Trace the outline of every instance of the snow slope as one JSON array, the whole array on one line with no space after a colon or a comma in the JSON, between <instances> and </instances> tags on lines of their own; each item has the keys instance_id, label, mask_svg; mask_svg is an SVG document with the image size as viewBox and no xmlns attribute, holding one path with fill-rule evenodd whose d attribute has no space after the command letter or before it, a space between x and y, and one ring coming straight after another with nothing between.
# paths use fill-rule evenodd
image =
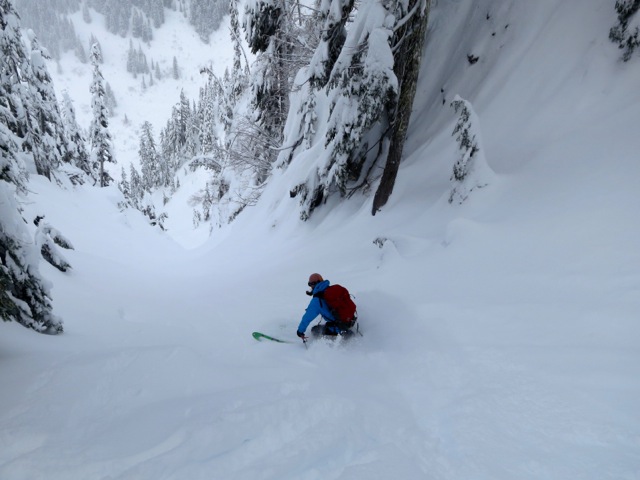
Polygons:
<instances>
[{"instance_id":1,"label":"snow slope","mask_svg":"<svg viewBox=\"0 0 640 480\"><path fill-rule=\"evenodd\" d=\"M614 21L613 7L596 0L486 1L437 2L404 163L393 196L383 211L371 218L369 197L318 211L309 222L299 223L295 202L287 197L289 173L277 171L259 204L198 248L187 249L147 224L139 212L118 212L116 188L62 191L40 178L33 178L31 202L24 206L27 219L41 214L75 244L76 250L64 254L75 269L65 275L42 263L43 274L53 282L55 312L65 319L65 333L58 337L39 336L15 324L0 325L0 479L388 479L631 479L640 478L640 325L640 273L637 114L640 103L640 62L620 63L606 33ZM297 323L306 306L306 277L314 271L348 287L357 299L363 336L346 345L322 341L310 345L257 343L249 335L254 329L295 341ZM458 153L451 132L456 118L448 104L457 94L471 102L479 118L486 159L497 179L461 205L448 204L450 172ZM473 66L465 59L469 52L480 57Z\"/></svg>"}]
</instances>

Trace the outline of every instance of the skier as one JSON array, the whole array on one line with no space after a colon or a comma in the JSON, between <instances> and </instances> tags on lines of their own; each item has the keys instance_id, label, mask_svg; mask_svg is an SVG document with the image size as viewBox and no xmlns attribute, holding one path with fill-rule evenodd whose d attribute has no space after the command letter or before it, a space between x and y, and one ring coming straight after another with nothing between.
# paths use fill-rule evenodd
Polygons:
<instances>
[{"instance_id":1,"label":"skier","mask_svg":"<svg viewBox=\"0 0 640 480\"><path fill-rule=\"evenodd\" d=\"M323 325L315 325L311 330L313 336L328 335L328 336L349 335L353 333L350 329L355 323L355 317L352 321L342 322L334 316L326 300L324 300L324 293L331 284L318 273L314 273L309 276L308 286L312 289L305 294L313 297L308 306L305 313L302 317L296 332L299 338L306 339L305 333L310 323L320 314L326 323ZM353 308L355 312L355 304Z\"/></svg>"}]
</instances>

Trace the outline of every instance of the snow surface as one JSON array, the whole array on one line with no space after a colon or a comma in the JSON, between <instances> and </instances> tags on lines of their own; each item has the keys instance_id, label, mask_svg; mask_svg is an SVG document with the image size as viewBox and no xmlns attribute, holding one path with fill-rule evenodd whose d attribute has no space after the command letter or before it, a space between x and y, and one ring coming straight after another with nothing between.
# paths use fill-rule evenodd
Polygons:
<instances>
[{"instance_id":1,"label":"snow surface","mask_svg":"<svg viewBox=\"0 0 640 480\"><path fill-rule=\"evenodd\" d=\"M55 337L38 335L14 323L0 325L0 479L7 479L401 479L640 479L640 207L637 117L640 105L640 58L623 65L607 35L616 18L612 6L598 0L486 1L436 2L432 22L405 160L389 204L373 218L369 197L318 210L308 223L299 222L295 200L288 199L288 173L277 171L258 205L245 211L235 223L205 239L202 228L188 236L183 218L191 219L191 207L172 200L167 235L149 226L141 213L116 209L119 193L115 188L63 190L33 175L24 217L46 214L46 221L72 242L76 250L64 252L74 269L65 274L41 262L41 273L53 283L54 311L65 320L65 334ZM352 290L358 305L363 335L348 344L320 341L310 345L258 343L249 334L255 330L296 341L295 328L307 304L306 279L315 270ZM449 104L456 94L471 102L480 120L485 159L497 177L460 206L448 204L451 170L458 154L451 132L456 119ZM469 52L480 57L473 66L465 59ZM157 118L171 111L158 105Z\"/></svg>"}]
</instances>

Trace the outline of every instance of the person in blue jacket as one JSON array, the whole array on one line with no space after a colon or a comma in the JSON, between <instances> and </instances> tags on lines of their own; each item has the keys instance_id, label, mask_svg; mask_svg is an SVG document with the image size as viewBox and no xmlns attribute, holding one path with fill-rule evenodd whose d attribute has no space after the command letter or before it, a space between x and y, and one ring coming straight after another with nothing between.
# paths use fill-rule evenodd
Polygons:
<instances>
[{"instance_id":1,"label":"person in blue jacket","mask_svg":"<svg viewBox=\"0 0 640 480\"><path fill-rule=\"evenodd\" d=\"M322 302L316 295L330 286L330 282L323 279L321 275L317 273L313 273L309 278L308 285L311 289L307 294L313 297L310 302L300 322L296 332L298 337L305 339L305 333L310 323L320 314L326 322L323 331L320 325L313 326L311 330L314 335L319 335L321 334L334 336L340 334L340 329L336 326L335 319L327 307L326 302Z\"/></svg>"}]
</instances>

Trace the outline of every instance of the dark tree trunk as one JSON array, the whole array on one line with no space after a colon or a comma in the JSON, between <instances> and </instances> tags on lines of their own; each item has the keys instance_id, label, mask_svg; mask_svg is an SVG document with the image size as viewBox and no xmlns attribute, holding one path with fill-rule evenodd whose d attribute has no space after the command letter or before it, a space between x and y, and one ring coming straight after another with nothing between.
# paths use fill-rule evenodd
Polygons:
<instances>
[{"instance_id":1,"label":"dark tree trunk","mask_svg":"<svg viewBox=\"0 0 640 480\"><path fill-rule=\"evenodd\" d=\"M391 125L389 150L382 177L373 201L372 215L376 214L387 202L392 193L402 156L403 149L417 86L417 82L429 15L430 0L412 0L409 5L409 13L417 6L417 11L413 15L395 34L397 49L394 56L394 71L399 83L399 94L398 101Z\"/></svg>"}]
</instances>

